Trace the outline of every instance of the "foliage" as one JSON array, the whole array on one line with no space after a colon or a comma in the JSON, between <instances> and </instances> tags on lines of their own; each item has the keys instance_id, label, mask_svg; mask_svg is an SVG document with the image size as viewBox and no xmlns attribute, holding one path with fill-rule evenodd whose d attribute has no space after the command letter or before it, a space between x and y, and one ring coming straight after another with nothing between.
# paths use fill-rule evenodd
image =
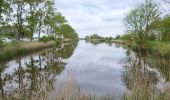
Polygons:
<instances>
[{"instance_id":1,"label":"foliage","mask_svg":"<svg viewBox=\"0 0 170 100\"><path fill-rule=\"evenodd\" d=\"M10 10L10 4L9 0L1 0L0 3L0 25L3 25L5 21L4 19L6 18L2 15L4 14L8 14L8 13Z\"/></svg>"},{"instance_id":2,"label":"foliage","mask_svg":"<svg viewBox=\"0 0 170 100\"><path fill-rule=\"evenodd\" d=\"M0 3L0 30L1 34L4 34L8 36L12 36L16 38L16 40L20 41L21 38L30 38L31 42L35 33L38 33L38 38L40 38L40 34L42 33L46 33L47 35L54 36L57 38L57 36L61 36L63 35L61 32L61 26L65 24L66 24L67 21L63 15L55 9L55 1L53 0L9 0L1 0ZM72 30L74 30L70 25L66 25L71 27L71 31L70 34L68 31L66 36L72 37L71 36L78 38L78 36L77 34L73 34Z\"/></svg>"},{"instance_id":3,"label":"foliage","mask_svg":"<svg viewBox=\"0 0 170 100\"><path fill-rule=\"evenodd\" d=\"M125 17L124 22L125 26L127 27L127 31L128 31L133 34L133 38L138 44L143 45L143 43L145 43L148 38L148 36L152 30L152 27L151 29L150 24L159 19L160 19L159 15L160 15L159 9L158 8L157 3L156 3L152 0L146 0L145 2L138 5L138 6L131 10L129 14Z\"/></svg>"},{"instance_id":4,"label":"foliage","mask_svg":"<svg viewBox=\"0 0 170 100\"><path fill-rule=\"evenodd\" d=\"M98 34L94 34L90 36L86 36L85 39L88 43L88 41L95 43L105 42L108 43L112 42L113 38L114 37L103 37L96 35Z\"/></svg>"},{"instance_id":5,"label":"foliage","mask_svg":"<svg viewBox=\"0 0 170 100\"><path fill-rule=\"evenodd\" d=\"M39 41L46 42L53 40L55 40L57 39L53 36L44 36L40 38Z\"/></svg>"},{"instance_id":6,"label":"foliage","mask_svg":"<svg viewBox=\"0 0 170 100\"><path fill-rule=\"evenodd\" d=\"M131 41L132 39L132 34L125 34L121 35L117 35L115 39L118 40L118 39L123 40L127 40Z\"/></svg>"},{"instance_id":7,"label":"foliage","mask_svg":"<svg viewBox=\"0 0 170 100\"><path fill-rule=\"evenodd\" d=\"M96 34L94 34L90 36L90 39L100 39L101 37Z\"/></svg>"},{"instance_id":8,"label":"foliage","mask_svg":"<svg viewBox=\"0 0 170 100\"><path fill-rule=\"evenodd\" d=\"M164 40L162 41L169 40L170 40L170 32L169 34L170 30L170 16L168 15L166 16L162 19L156 21L151 24L151 25L155 31L158 31L156 32L160 34L157 34L157 35L159 39L160 40Z\"/></svg>"},{"instance_id":9,"label":"foliage","mask_svg":"<svg viewBox=\"0 0 170 100\"><path fill-rule=\"evenodd\" d=\"M69 25L68 24L64 24L62 25L61 26L61 30L60 30L62 35L63 35L64 38L74 39L78 39L78 35L74 29Z\"/></svg>"},{"instance_id":10,"label":"foliage","mask_svg":"<svg viewBox=\"0 0 170 100\"><path fill-rule=\"evenodd\" d=\"M148 41L147 43L150 51L153 53L156 53L154 55L162 56L169 57L170 55L170 42L166 41Z\"/></svg>"},{"instance_id":11,"label":"foliage","mask_svg":"<svg viewBox=\"0 0 170 100\"><path fill-rule=\"evenodd\" d=\"M119 39L120 39L121 35L117 35L115 38L116 40Z\"/></svg>"},{"instance_id":12,"label":"foliage","mask_svg":"<svg viewBox=\"0 0 170 100\"><path fill-rule=\"evenodd\" d=\"M88 36L85 37L86 40L91 38Z\"/></svg>"},{"instance_id":13,"label":"foliage","mask_svg":"<svg viewBox=\"0 0 170 100\"><path fill-rule=\"evenodd\" d=\"M29 31L30 29L29 35L31 42L33 38L33 33L35 33L38 23L39 18L38 20L38 13L39 15L38 10L40 10L36 7L40 5L42 1L40 0L27 0L26 2L29 6L29 11L28 9L29 15L27 15L26 20L27 20Z\"/></svg>"}]
</instances>

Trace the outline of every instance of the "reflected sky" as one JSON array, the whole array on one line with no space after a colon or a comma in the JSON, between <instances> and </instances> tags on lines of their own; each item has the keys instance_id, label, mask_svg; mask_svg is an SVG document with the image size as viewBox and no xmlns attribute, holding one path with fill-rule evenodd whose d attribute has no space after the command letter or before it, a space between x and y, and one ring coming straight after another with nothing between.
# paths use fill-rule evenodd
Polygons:
<instances>
[{"instance_id":1,"label":"reflected sky","mask_svg":"<svg viewBox=\"0 0 170 100\"><path fill-rule=\"evenodd\" d=\"M45 86L47 90L51 91L55 90L59 87L61 87L68 78L72 79L73 76L74 80L78 86L79 86L83 93L92 95L94 94L97 96L109 96L114 97L119 99L123 97L125 92L130 91L137 91L133 89L144 90L139 87L142 86L146 88L148 86L156 90L165 90L165 87L170 87L169 82L170 78L170 74L169 70L170 60L159 57L148 56L140 53L134 52L131 50L123 47L122 45L114 44L111 45L103 43L98 44L88 43L84 41L77 42L66 45L59 46L51 49L42 51L43 52L28 55L24 57L18 57L6 63L7 64L1 63L2 67L3 66L0 70L0 91L4 93L5 95L19 93L20 95L24 95L20 93L28 93L28 96L34 94L38 93L41 88ZM146 89L143 94L147 94L152 90ZM143 84L146 82L148 84Z\"/></svg>"},{"instance_id":2,"label":"reflected sky","mask_svg":"<svg viewBox=\"0 0 170 100\"><path fill-rule=\"evenodd\" d=\"M72 57L67 61L66 70L61 74L60 81L64 81L64 80L67 76L68 71L72 70L73 73L76 78L76 82L80 85L80 88L92 94L95 93L95 95L100 96L104 96L108 95L109 96L113 96L118 97L116 96L121 96L124 94L122 94L126 89L122 84L121 79L121 75L122 67L120 63L119 65L119 61L125 57L125 50L122 48L116 48L116 46L114 45L110 46L105 44L100 44L96 46L93 46L95 45L88 43L90 44L85 43L85 41L80 41Z\"/></svg>"},{"instance_id":3,"label":"reflected sky","mask_svg":"<svg viewBox=\"0 0 170 100\"><path fill-rule=\"evenodd\" d=\"M87 35L98 34L101 36L113 36L113 37L119 34L123 34L125 31L124 25L123 22L123 18L127 15L130 10L138 4L146 0L56 0L56 8L63 13L63 14L69 22L73 27L79 34L80 37L84 37ZM155 1L163 3L162 0L155 0Z\"/></svg>"}]
</instances>

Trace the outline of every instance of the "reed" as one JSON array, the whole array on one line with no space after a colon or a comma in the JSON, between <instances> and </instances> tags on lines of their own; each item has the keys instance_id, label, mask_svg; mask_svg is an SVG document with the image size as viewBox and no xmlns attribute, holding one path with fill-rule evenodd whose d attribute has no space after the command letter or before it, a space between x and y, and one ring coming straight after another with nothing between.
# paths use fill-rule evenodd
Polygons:
<instances>
[{"instance_id":1,"label":"reed","mask_svg":"<svg viewBox=\"0 0 170 100\"><path fill-rule=\"evenodd\" d=\"M3 61L10 60L15 57L18 56L19 56L32 52L36 51L50 47L55 46L56 44L56 42L55 41L43 42L38 41L35 41L31 42L17 42L7 43L2 47L0 49L1 53L0 51L0 61Z\"/></svg>"}]
</instances>

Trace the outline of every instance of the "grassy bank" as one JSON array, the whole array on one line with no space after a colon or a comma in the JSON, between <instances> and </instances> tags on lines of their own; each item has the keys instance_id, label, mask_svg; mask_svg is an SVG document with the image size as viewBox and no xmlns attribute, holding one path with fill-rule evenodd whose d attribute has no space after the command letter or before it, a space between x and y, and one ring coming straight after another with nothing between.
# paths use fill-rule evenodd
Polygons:
<instances>
[{"instance_id":1,"label":"grassy bank","mask_svg":"<svg viewBox=\"0 0 170 100\"><path fill-rule=\"evenodd\" d=\"M147 42L148 48L149 50L152 54L166 57L170 57L170 42L168 41L149 41Z\"/></svg>"},{"instance_id":2,"label":"grassy bank","mask_svg":"<svg viewBox=\"0 0 170 100\"><path fill-rule=\"evenodd\" d=\"M1 47L0 48L0 52L1 50L0 55L0 61L10 60L11 59L17 56L19 56L32 52L40 50L46 48L51 47L57 44L56 43L55 41L43 42L38 41L34 41L32 42L16 42L6 43Z\"/></svg>"},{"instance_id":3,"label":"grassy bank","mask_svg":"<svg viewBox=\"0 0 170 100\"><path fill-rule=\"evenodd\" d=\"M166 57L166 58L170 57L170 41L164 41L152 40L148 40L145 48L145 45L144 48L142 48L148 50L150 54L157 56L159 56ZM112 42L117 43L126 44L124 45L131 49L135 51L139 51L139 47L140 48L138 44L134 41L127 39L119 39L115 40Z\"/></svg>"},{"instance_id":4,"label":"grassy bank","mask_svg":"<svg viewBox=\"0 0 170 100\"><path fill-rule=\"evenodd\" d=\"M147 45L146 49L148 50L150 54L157 56L159 56L166 57L166 58L170 57L170 42L168 41L159 41L153 40L155 41L147 41ZM140 47L139 48L139 44L138 46L135 42L125 41L127 42L120 42L124 40L118 40L119 43L124 44L132 49L132 50L137 51L138 51Z\"/></svg>"}]
</instances>

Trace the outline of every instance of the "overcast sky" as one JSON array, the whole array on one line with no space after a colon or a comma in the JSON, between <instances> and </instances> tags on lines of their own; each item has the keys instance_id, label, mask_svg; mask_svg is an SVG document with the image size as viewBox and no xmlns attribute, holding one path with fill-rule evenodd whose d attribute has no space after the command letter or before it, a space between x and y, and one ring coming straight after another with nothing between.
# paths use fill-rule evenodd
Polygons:
<instances>
[{"instance_id":1,"label":"overcast sky","mask_svg":"<svg viewBox=\"0 0 170 100\"><path fill-rule=\"evenodd\" d=\"M118 34L122 34L124 32L123 21L124 16L128 13L130 9L134 7L137 3L141 2L141 0L56 0L56 8L61 12L62 12L68 21L76 31L79 35L79 37L83 37L90 34L95 34L93 33L99 34L102 36L114 36Z\"/></svg>"}]
</instances>

